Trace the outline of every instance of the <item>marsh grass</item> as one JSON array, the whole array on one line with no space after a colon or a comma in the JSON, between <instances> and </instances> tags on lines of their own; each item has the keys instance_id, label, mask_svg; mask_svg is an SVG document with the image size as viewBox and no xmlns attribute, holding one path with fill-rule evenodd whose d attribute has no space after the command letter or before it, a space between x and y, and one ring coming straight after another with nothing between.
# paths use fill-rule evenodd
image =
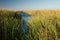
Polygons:
<instances>
[{"instance_id":1,"label":"marsh grass","mask_svg":"<svg viewBox=\"0 0 60 40\"><path fill-rule=\"evenodd\" d=\"M49 11L31 11L31 12L30 11L26 13L29 13L30 15L32 15L32 18L31 18L28 20L28 28L29 28L27 39L28 38L28 40L60 40L60 11L59 10L54 11L54 10L51 11L50 9ZM23 35L24 34L23 31L20 30L19 27L20 27L21 23L20 23L21 22L20 19L21 19L20 11L19 12L18 11L16 12L16 11L7 11L5 10L4 12L3 10L0 11L0 31L1 31L0 34L2 38L2 40L23 40L23 37L24 35ZM33 15L35 15L34 17ZM31 13L31 14L30 13ZM2 32L2 33L1 33Z\"/></svg>"},{"instance_id":2,"label":"marsh grass","mask_svg":"<svg viewBox=\"0 0 60 40\"><path fill-rule=\"evenodd\" d=\"M47 11L45 15L44 14L43 12L41 17L41 15L33 17L31 17L33 18L29 20L29 32L28 39L31 40L59 40L60 39L60 35L59 37L60 34L59 35L60 32L60 27L59 29L60 23L60 18L58 16L60 15L55 15L60 13L57 13L51 12L50 16ZM58 22L58 20L59 20L59 21ZM58 32L58 30L59 30L59 31Z\"/></svg>"}]
</instances>

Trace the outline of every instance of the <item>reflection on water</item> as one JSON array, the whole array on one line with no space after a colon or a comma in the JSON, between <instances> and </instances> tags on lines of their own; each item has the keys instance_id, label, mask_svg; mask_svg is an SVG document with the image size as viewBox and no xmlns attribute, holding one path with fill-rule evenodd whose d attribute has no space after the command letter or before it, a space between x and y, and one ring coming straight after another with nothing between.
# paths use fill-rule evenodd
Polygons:
<instances>
[{"instance_id":1,"label":"reflection on water","mask_svg":"<svg viewBox=\"0 0 60 40\"><path fill-rule=\"evenodd\" d=\"M24 35L23 33L24 37L24 40L27 40L28 32L28 24L27 26L29 18L31 18L31 16L24 12L21 12L22 20L21 18L21 23L20 30L23 31Z\"/></svg>"}]
</instances>

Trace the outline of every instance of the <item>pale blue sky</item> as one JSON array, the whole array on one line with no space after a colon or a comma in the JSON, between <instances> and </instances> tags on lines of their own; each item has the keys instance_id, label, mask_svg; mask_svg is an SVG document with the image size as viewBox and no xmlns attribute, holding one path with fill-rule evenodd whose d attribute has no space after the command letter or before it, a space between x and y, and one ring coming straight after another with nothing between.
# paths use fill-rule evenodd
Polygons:
<instances>
[{"instance_id":1,"label":"pale blue sky","mask_svg":"<svg viewBox=\"0 0 60 40\"><path fill-rule=\"evenodd\" d=\"M12 9L17 10L35 10L48 9L60 9L60 0L0 0L0 8Z\"/></svg>"}]
</instances>

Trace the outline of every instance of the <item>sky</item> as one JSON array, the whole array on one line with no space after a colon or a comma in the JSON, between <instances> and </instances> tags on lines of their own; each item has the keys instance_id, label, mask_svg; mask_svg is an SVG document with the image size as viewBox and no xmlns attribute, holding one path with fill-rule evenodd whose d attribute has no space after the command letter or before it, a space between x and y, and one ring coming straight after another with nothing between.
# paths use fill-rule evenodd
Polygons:
<instances>
[{"instance_id":1,"label":"sky","mask_svg":"<svg viewBox=\"0 0 60 40\"><path fill-rule=\"evenodd\" d=\"M19 10L36 10L49 9L60 9L60 0L0 0L0 8L10 9Z\"/></svg>"}]
</instances>

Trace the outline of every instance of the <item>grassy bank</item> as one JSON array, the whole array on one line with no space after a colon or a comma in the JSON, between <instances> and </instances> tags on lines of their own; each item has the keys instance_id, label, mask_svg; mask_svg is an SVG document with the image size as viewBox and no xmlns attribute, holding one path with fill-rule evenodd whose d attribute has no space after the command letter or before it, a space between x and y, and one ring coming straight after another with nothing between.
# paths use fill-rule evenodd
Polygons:
<instances>
[{"instance_id":1,"label":"grassy bank","mask_svg":"<svg viewBox=\"0 0 60 40\"><path fill-rule=\"evenodd\" d=\"M20 12L14 11L2 10L0 10L0 30L1 28L0 32L1 30L0 34L2 38L2 40L21 40L20 36L21 37L22 37L22 33L21 35L22 31L20 34L20 32L18 28L20 27L20 19L21 15L20 17Z\"/></svg>"}]
</instances>

